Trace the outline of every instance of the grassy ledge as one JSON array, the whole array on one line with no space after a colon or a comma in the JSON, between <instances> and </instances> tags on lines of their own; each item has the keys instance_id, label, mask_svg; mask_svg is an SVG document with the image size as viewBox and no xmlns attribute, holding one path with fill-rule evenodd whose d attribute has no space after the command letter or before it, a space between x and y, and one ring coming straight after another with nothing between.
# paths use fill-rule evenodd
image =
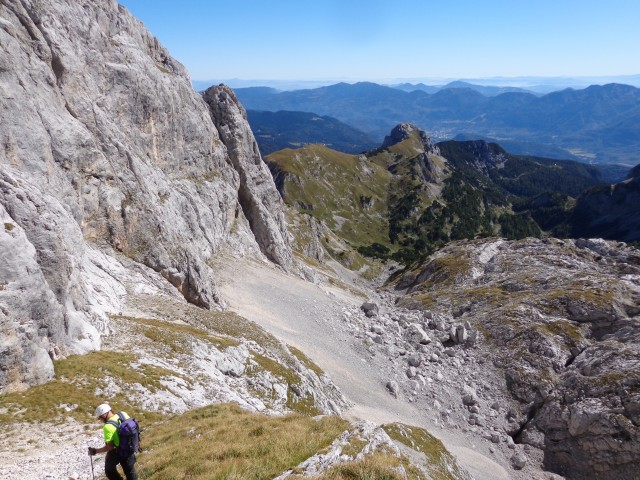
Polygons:
<instances>
[{"instance_id":1,"label":"grassy ledge","mask_svg":"<svg viewBox=\"0 0 640 480\"><path fill-rule=\"evenodd\" d=\"M181 478L196 479L272 479L285 471L293 468L317 452L329 446L348 426L348 422L337 417L324 417L316 419L296 414L279 417L273 417L245 412L235 405L224 404L209 406L180 415L151 426L144 431L143 444L144 452L139 456L141 479L166 480Z\"/></svg>"},{"instance_id":2,"label":"grassy ledge","mask_svg":"<svg viewBox=\"0 0 640 480\"><path fill-rule=\"evenodd\" d=\"M426 466L429 471L429 478L436 480L453 480L464 477L454 458L445 447L442 442L422 428L410 426L398 423L384 425L383 428L388 435L394 440L412 449L422 453L426 456L427 460Z\"/></svg>"},{"instance_id":3,"label":"grassy ledge","mask_svg":"<svg viewBox=\"0 0 640 480\"><path fill-rule=\"evenodd\" d=\"M68 416L84 424L95 424L93 408L104 400L100 392L110 391L113 387L112 382L121 387L131 384L138 383L153 391L162 387L159 380L163 377L174 373L159 367L148 365L141 366L137 369L131 367L137 358L134 354L109 351L98 351L83 355L76 355L54 362L55 378L48 383L32 387L25 391L10 393L0 396L0 413L0 422L7 423L19 421L63 423ZM125 395L119 395L119 400L111 403L114 410L125 408L139 419L147 422L160 418L160 414L132 409Z\"/></svg>"}]
</instances>

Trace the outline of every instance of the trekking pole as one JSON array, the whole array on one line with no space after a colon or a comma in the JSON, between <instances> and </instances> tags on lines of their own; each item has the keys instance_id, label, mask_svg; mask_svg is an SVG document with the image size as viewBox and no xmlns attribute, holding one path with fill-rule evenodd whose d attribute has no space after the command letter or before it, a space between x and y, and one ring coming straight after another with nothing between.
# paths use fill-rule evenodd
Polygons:
<instances>
[{"instance_id":1,"label":"trekking pole","mask_svg":"<svg viewBox=\"0 0 640 480\"><path fill-rule=\"evenodd\" d=\"M94 467L93 462L93 458L90 454L91 469L92 473L92 479L95 480Z\"/></svg>"}]
</instances>

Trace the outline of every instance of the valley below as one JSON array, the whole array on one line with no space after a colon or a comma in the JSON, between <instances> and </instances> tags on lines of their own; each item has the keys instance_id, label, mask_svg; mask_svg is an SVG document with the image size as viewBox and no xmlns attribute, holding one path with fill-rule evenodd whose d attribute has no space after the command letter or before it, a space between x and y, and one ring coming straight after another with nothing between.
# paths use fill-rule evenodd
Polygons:
<instances>
[{"instance_id":1,"label":"valley below","mask_svg":"<svg viewBox=\"0 0 640 480\"><path fill-rule=\"evenodd\" d=\"M417 320L417 316L406 310L395 308L392 294L377 291L364 283L348 284L349 290L330 284L313 284L288 275L265 264L250 262L241 269L242 276L237 275L236 265L221 272L221 290L229 301L230 308L260 325L275 336L307 353L332 379L344 394L351 406L343 413L349 418L384 423L400 422L425 428L437 436L456 457L460 465L477 479L546 478L530 468L515 477L508 473L508 448L500 452L498 461L488 449L492 444L479 436L470 438L460 427L462 423L452 428L441 415L438 404L459 411L463 408L456 385L458 373L455 367L451 370L443 363L439 369L448 377L426 379L413 392L406 386L406 393L392 394L387 387L387 382L408 380L402 366L395 363L395 356L372 342L368 335L372 325L388 322L400 315ZM359 308L366 299L381 305L381 317L368 322ZM389 339L390 344L403 337Z\"/></svg>"},{"instance_id":2,"label":"valley below","mask_svg":"<svg viewBox=\"0 0 640 480\"><path fill-rule=\"evenodd\" d=\"M134 378L103 366L107 375L85 399L74 394L54 408L55 417L9 427L18 441L2 447L9 460L0 469L4 478L34 480L40 478L89 478L84 445L101 441L81 413L89 407L78 403L99 401L101 389L114 387L118 404L135 408L153 431L159 413L179 415L212 403L236 403L249 411L281 415L288 410L338 414L356 425L400 425L425 429L443 442L450 455L446 478L505 479L538 479L573 478L634 478L633 461L625 465L619 459L637 456L637 414L640 397L637 305L640 294L640 253L612 242L539 240L509 241L497 240L458 242L433 255L419 268L385 284L389 271L370 281L329 260L324 266L299 265L305 273L291 274L267 261L229 249L219 255L214 266L227 312L205 312L166 292L131 296L121 312L111 319L112 333L105 336L102 351L87 355L86 367L95 364L92 356L126 351L126 345L135 342ZM65 441L48 443L41 433L52 429ZM335 458L313 466L310 471L322 472L337 462ZM143 473L154 455L153 449L139 458ZM15 411L6 398L4 403L19 419L35 407ZM420 452L400 450L421 465ZM307 370L312 361L323 372L320 378ZM296 372L293 378L264 357ZM88 381L81 376L65 380L81 386ZM621 440L610 443L612 429ZM42 388L53 388L61 383L56 380ZM515 261L520 267L503 269ZM599 287L585 286L597 280ZM43 395L27 390L26 395Z\"/></svg>"},{"instance_id":3,"label":"valley below","mask_svg":"<svg viewBox=\"0 0 640 480\"><path fill-rule=\"evenodd\" d=\"M346 292L334 286L311 285L284 279L279 271L254 265L241 270L249 274L224 276L222 290L228 295L230 306L281 338L307 352L329 374L354 406L347 413L378 422L399 421L423 426L438 436L474 478L556 478L544 469L566 474L570 478L634 478L633 467L620 464L620 458L637 451L638 351L636 339L640 326L636 317L640 288L640 255L603 241L531 241L505 242L500 240L452 245L431 258L422 274L408 275L391 287L373 290L360 283L354 286L359 295L344 298ZM358 307L365 299L380 304L380 314L367 318ZM628 439L603 448L612 428ZM424 281L430 284L428 301L424 297ZM527 458L525 469L516 462ZM463 330L464 339L455 337Z\"/></svg>"}]
</instances>

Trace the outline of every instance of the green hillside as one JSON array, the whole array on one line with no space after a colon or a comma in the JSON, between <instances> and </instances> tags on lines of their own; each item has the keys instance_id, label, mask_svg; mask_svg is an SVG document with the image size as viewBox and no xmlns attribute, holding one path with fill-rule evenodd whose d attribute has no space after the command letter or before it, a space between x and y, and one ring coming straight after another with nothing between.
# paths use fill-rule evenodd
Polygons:
<instances>
[{"instance_id":1,"label":"green hillside","mask_svg":"<svg viewBox=\"0 0 640 480\"><path fill-rule=\"evenodd\" d=\"M381 147L359 155L348 155L317 145L279 151L266 158L283 199L296 212L313 217L355 250L368 257L389 258L408 264L427 255L452 240L497 236L513 239L544 235L546 231L561 234L570 230L565 224L575 203L572 199L586 189L601 184L598 169L577 162L553 160L536 157L512 155L496 144L479 141L448 141L434 145L426 134L409 124L399 124Z\"/></svg>"},{"instance_id":2,"label":"green hillside","mask_svg":"<svg viewBox=\"0 0 640 480\"><path fill-rule=\"evenodd\" d=\"M312 216L320 222L324 222L330 229L352 244L358 245L369 239L373 242L388 243L387 193L392 176L385 168L357 155L344 154L320 145L310 145L296 150L286 149L268 156L266 160L272 172L278 188L286 203L301 212Z\"/></svg>"}]
</instances>

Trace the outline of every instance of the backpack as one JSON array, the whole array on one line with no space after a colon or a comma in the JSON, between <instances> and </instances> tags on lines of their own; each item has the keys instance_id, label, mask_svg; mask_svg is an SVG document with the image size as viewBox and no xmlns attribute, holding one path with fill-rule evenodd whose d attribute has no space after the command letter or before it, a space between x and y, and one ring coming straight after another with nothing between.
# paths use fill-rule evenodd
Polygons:
<instances>
[{"instance_id":1,"label":"backpack","mask_svg":"<svg viewBox=\"0 0 640 480\"><path fill-rule=\"evenodd\" d=\"M140 436L139 423L133 418L126 418L122 412L118 412L119 423L113 420L109 420L108 423L116 427L119 440L119 445L116 450L120 458L126 458L139 451Z\"/></svg>"}]
</instances>

